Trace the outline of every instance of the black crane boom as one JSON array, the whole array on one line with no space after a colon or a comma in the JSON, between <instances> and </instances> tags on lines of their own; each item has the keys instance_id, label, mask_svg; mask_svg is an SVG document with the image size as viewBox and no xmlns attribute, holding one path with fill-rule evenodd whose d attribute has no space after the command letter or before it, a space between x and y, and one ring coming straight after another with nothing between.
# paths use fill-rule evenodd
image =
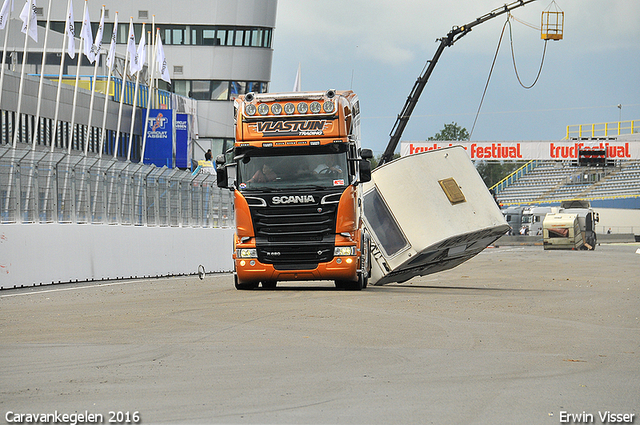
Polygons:
<instances>
[{"instance_id":1,"label":"black crane boom","mask_svg":"<svg viewBox=\"0 0 640 425\"><path fill-rule=\"evenodd\" d=\"M381 165L391 160L405 128L423 90L439 59L445 48L451 46L457 41L471 31L473 27L512 10L525 5L536 0L519 0L494 10L478 18L474 21L461 27L454 26L446 37L436 40L440 42L432 59L428 61L426 66L422 74L416 81L412 90L408 97L400 114L399 114L390 134L390 139L385 151L383 154L379 163Z\"/></svg>"}]
</instances>

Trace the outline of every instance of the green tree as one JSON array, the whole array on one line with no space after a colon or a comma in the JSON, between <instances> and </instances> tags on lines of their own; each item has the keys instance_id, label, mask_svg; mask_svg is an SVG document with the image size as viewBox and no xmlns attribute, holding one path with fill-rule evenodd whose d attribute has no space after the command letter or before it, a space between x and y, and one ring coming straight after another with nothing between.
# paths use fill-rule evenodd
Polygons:
<instances>
[{"instance_id":1,"label":"green tree","mask_svg":"<svg viewBox=\"0 0 640 425\"><path fill-rule=\"evenodd\" d=\"M525 164L527 162L517 161L476 161L475 164L477 170L488 188L491 187Z\"/></svg>"},{"instance_id":2,"label":"green tree","mask_svg":"<svg viewBox=\"0 0 640 425\"><path fill-rule=\"evenodd\" d=\"M465 127L460 127L457 123L453 122L450 124L445 124L443 129L434 136L428 138L427 140L432 141L464 141L469 140L470 137L468 132Z\"/></svg>"},{"instance_id":3,"label":"green tree","mask_svg":"<svg viewBox=\"0 0 640 425\"><path fill-rule=\"evenodd\" d=\"M376 156L370 160L371 164L371 168L372 170L378 167L382 158L383 154L381 154ZM391 159L391 161L396 159L400 157L400 154L395 152Z\"/></svg>"}]
</instances>

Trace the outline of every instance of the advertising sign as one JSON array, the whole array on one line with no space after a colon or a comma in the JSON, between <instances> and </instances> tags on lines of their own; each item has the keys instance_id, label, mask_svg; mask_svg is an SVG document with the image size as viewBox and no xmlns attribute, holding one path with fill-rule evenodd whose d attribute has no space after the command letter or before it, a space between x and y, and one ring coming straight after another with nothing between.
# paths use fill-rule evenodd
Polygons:
<instances>
[{"instance_id":1,"label":"advertising sign","mask_svg":"<svg viewBox=\"0 0 640 425\"><path fill-rule=\"evenodd\" d=\"M189 162L190 152L189 128L188 115L186 114L176 114L175 130L176 144L176 168L189 168L190 166Z\"/></svg>"},{"instance_id":2,"label":"advertising sign","mask_svg":"<svg viewBox=\"0 0 640 425\"><path fill-rule=\"evenodd\" d=\"M147 136L144 155L144 164L153 164L159 167L166 166L171 168L173 161L173 111L169 109L150 109L149 118L146 128Z\"/></svg>"},{"instance_id":3,"label":"advertising sign","mask_svg":"<svg viewBox=\"0 0 640 425\"><path fill-rule=\"evenodd\" d=\"M489 142L448 141L406 142L401 142L401 157L416 153L428 151L456 145L460 145L465 149L472 160L578 160L579 152L588 150L605 151L607 159L614 160L620 159L625 160L640 159L640 141L629 141L610 139L604 140L589 139L585 140L531 141L511 142L513 141Z\"/></svg>"}]
</instances>

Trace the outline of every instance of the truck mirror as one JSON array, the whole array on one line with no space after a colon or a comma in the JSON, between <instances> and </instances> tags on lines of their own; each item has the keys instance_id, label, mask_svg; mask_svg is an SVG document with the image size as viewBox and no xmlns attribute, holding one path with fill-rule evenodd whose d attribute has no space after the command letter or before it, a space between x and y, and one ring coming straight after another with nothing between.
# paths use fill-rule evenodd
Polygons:
<instances>
[{"instance_id":1,"label":"truck mirror","mask_svg":"<svg viewBox=\"0 0 640 425\"><path fill-rule=\"evenodd\" d=\"M365 183L365 182L369 182L371 179L371 165L368 159L361 159L360 162L360 182Z\"/></svg>"},{"instance_id":2,"label":"truck mirror","mask_svg":"<svg viewBox=\"0 0 640 425\"><path fill-rule=\"evenodd\" d=\"M216 178L218 188L228 188L228 175L227 170L225 166L225 156L221 154L215 158L217 180Z\"/></svg>"},{"instance_id":3,"label":"truck mirror","mask_svg":"<svg viewBox=\"0 0 640 425\"><path fill-rule=\"evenodd\" d=\"M361 154L361 158L364 159L372 159L373 157L373 153L371 149L362 149Z\"/></svg>"},{"instance_id":4,"label":"truck mirror","mask_svg":"<svg viewBox=\"0 0 640 425\"><path fill-rule=\"evenodd\" d=\"M220 188L228 188L228 177L226 168L225 168L223 164L222 166L217 166L216 168L217 186Z\"/></svg>"}]
</instances>

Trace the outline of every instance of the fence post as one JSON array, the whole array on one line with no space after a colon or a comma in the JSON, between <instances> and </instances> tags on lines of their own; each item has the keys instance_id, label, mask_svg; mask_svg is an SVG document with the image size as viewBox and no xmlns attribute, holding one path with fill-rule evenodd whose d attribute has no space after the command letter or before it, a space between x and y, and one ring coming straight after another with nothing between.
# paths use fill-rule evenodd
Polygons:
<instances>
[{"instance_id":1,"label":"fence post","mask_svg":"<svg viewBox=\"0 0 640 425\"><path fill-rule=\"evenodd\" d=\"M19 162L15 162L14 168L14 172L15 176L14 183L15 201L14 204L14 223L21 223L21 195L22 197L21 190L21 177L20 166Z\"/></svg>"},{"instance_id":2,"label":"fence post","mask_svg":"<svg viewBox=\"0 0 640 425\"><path fill-rule=\"evenodd\" d=\"M118 171L117 175L116 190L116 198L115 202L116 206L116 218L117 224L122 225L122 210L123 206L122 203L124 202L123 195L122 184L123 186L122 177L122 171Z\"/></svg>"},{"instance_id":3,"label":"fence post","mask_svg":"<svg viewBox=\"0 0 640 425\"><path fill-rule=\"evenodd\" d=\"M58 187L58 178L57 180L58 172L57 174L59 164L62 160L62 159L54 164L56 165L52 164L51 169L52 176L51 180L52 206L52 217L54 223L60 223L59 201L58 203L59 198Z\"/></svg>"},{"instance_id":4,"label":"fence post","mask_svg":"<svg viewBox=\"0 0 640 425\"><path fill-rule=\"evenodd\" d=\"M182 228L183 220L182 213L183 191L182 179L180 179L175 183L178 185L177 190L178 194L177 205L177 225Z\"/></svg>"},{"instance_id":5,"label":"fence post","mask_svg":"<svg viewBox=\"0 0 640 425\"><path fill-rule=\"evenodd\" d=\"M70 181L70 219L71 223L75 224L77 223L76 204L76 178L75 165L69 172L71 174Z\"/></svg>"},{"instance_id":6,"label":"fence post","mask_svg":"<svg viewBox=\"0 0 640 425\"><path fill-rule=\"evenodd\" d=\"M107 205L108 201L107 183L108 175L108 168L105 167L104 171L102 171L103 176L102 183L102 204L101 208L102 216L102 224L108 224L108 215L107 217L108 207Z\"/></svg>"},{"instance_id":7,"label":"fence post","mask_svg":"<svg viewBox=\"0 0 640 425\"><path fill-rule=\"evenodd\" d=\"M40 204L39 199L40 195L39 188L39 172L38 165L34 160L33 171L33 179L34 185L33 183L34 199L33 205L34 211L34 223L41 223ZM46 216L45 219L46 222Z\"/></svg>"}]
</instances>

